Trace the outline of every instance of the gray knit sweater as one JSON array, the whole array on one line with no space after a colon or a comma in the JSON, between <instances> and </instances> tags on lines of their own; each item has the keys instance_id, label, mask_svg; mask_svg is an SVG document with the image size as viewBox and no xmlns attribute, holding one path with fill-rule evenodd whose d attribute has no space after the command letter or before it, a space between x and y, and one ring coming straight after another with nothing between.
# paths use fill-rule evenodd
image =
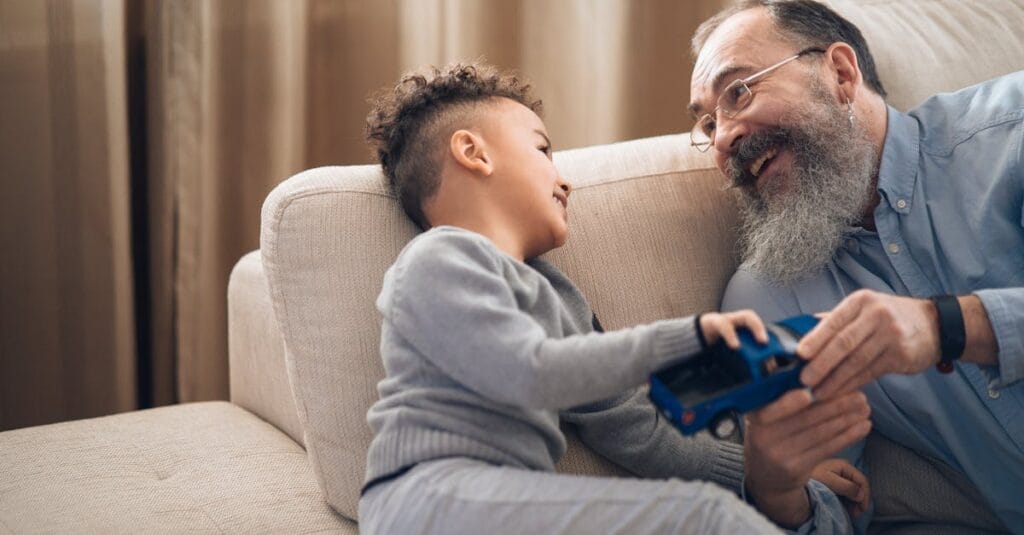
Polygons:
<instances>
[{"instance_id":1,"label":"gray knit sweater","mask_svg":"<svg viewBox=\"0 0 1024 535\"><path fill-rule=\"evenodd\" d=\"M739 493L743 472L742 446L702 435L692 439L681 436L654 408L641 388L651 372L698 352L700 343L693 318L673 319L605 333L593 332L591 310L576 287L556 269L539 259L523 263L503 253L484 236L454 227L437 227L412 240L386 274L377 306L382 315L381 352L387 377L378 384L380 399L368 412L368 422L375 435L368 453L366 482L385 476L422 461L448 457L465 457L522 469L552 471L566 449L566 440L558 425L560 420L576 425L582 440L597 452L638 476L713 481Z\"/></svg>"}]
</instances>

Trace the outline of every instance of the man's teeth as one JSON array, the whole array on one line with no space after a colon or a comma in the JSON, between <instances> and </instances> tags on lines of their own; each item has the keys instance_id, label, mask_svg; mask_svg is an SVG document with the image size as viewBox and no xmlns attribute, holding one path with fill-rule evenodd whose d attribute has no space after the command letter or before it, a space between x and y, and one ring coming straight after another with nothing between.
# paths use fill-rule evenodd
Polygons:
<instances>
[{"instance_id":1,"label":"man's teeth","mask_svg":"<svg viewBox=\"0 0 1024 535\"><path fill-rule=\"evenodd\" d=\"M767 160L773 157L777 154L777 149L770 149L764 153L756 160L751 164L750 169L751 174L755 177L757 177L762 167Z\"/></svg>"}]
</instances>

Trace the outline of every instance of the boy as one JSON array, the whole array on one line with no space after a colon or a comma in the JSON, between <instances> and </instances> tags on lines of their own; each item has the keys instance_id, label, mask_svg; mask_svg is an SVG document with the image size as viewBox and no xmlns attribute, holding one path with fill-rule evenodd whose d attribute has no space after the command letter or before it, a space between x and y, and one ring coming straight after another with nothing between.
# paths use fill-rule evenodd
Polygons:
<instances>
[{"instance_id":1,"label":"boy","mask_svg":"<svg viewBox=\"0 0 1024 535\"><path fill-rule=\"evenodd\" d=\"M680 479L713 481L738 491L743 477L742 446L705 437L685 439L660 417L639 388L651 372L691 356L720 337L737 347L736 326L748 326L762 342L768 338L763 325L754 313L706 314L603 333L580 292L556 269L536 257L565 243L570 187L551 162L551 143L527 87L514 77L480 65L456 65L441 71L405 76L394 91L380 96L368 120L368 134L391 185L408 216L426 231L408 244L386 275L377 305L383 317L381 350L387 376L378 386L381 398L367 414L375 436L368 454L366 483L360 503L360 528L368 533L480 532L492 527L519 532L636 532L775 531L771 523L719 486ZM582 477L554 473L554 466L567 448L559 417L577 426L583 439L595 450L638 475L680 478L663 480Z\"/></svg>"}]
</instances>

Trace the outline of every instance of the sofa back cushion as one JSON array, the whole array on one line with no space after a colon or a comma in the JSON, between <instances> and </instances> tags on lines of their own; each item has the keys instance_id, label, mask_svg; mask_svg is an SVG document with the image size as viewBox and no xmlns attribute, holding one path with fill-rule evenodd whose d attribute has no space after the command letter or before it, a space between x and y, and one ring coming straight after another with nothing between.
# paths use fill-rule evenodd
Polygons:
<instances>
[{"instance_id":1,"label":"sofa back cushion","mask_svg":"<svg viewBox=\"0 0 1024 535\"><path fill-rule=\"evenodd\" d=\"M860 28L871 50L882 84L889 93L888 102L900 110L911 109L933 94L952 91L1024 68L1024 0L824 0Z\"/></svg>"},{"instance_id":2,"label":"sofa back cushion","mask_svg":"<svg viewBox=\"0 0 1024 535\"><path fill-rule=\"evenodd\" d=\"M273 191L264 205L261 236L262 258L274 309L286 346L286 364L307 451L327 501L342 514L354 520L371 432L364 421L367 409L377 399L376 384L384 375L378 351L380 319L373 305L386 269L416 231L385 187L379 166L315 168L290 178ZM716 308L727 280L735 268L735 207L709 157L691 150L684 135L645 139L555 153L556 166L576 187L570 206L570 237L566 246L547 256L578 284L608 329ZM1022 38L1016 29L1024 26L1022 0L835 0L830 3L860 26L869 42L893 104L906 109L930 94L963 86L1024 67ZM570 431L570 450L558 468L571 473L613 474L619 471L578 444ZM666 104L667 108L683 110L684 102Z\"/></svg>"}]
</instances>

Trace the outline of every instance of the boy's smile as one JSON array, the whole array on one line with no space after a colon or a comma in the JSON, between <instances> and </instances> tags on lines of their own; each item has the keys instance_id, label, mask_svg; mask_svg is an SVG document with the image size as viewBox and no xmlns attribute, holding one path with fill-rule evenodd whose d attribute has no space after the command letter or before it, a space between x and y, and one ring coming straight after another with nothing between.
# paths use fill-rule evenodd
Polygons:
<instances>
[{"instance_id":1,"label":"boy's smile","mask_svg":"<svg viewBox=\"0 0 1024 535\"><path fill-rule=\"evenodd\" d=\"M529 108L509 99L500 99L488 111L481 129L494 170L490 178L491 194L499 199L497 206L502 213L495 216L501 218L523 248L524 258L532 258L564 244L568 234L568 200L572 187L560 174L551 160L552 147L543 121Z\"/></svg>"}]
</instances>

